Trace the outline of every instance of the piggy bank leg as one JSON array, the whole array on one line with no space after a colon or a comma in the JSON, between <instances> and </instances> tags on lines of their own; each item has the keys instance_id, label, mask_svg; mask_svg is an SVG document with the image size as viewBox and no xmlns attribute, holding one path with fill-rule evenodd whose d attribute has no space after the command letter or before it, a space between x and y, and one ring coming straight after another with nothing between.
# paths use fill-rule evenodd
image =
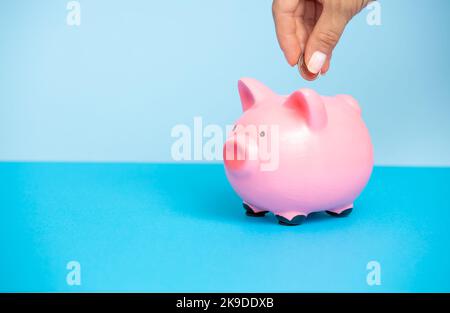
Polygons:
<instances>
[{"instance_id":1,"label":"piggy bank leg","mask_svg":"<svg viewBox=\"0 0 450 313\"><path fill-rule=\"evenodd\" d=\"M244 202L243 201L243 206L246 212L247 217L248 216L255 217L261 217L265 216L266 213L268 213L268 211L258 209Z\"/></svg>"},{"instance_id":2,"label":"piggy bank leg","mask_svg":"<svg viewBox=\"0 0 450 313\"><path fill-rule=\"evenodd\" d=\"M332 216L337 217L345 217L349 215L352 212L353 208L353 204L346 206L342 208L328 211L325 212Z\"/></svg>"},{"instance_id":3,"label":"piggy bank leg","mask_svg":"<svg viewBox=\"0 0 450 313\"><path fill-rule=\"evenodd\" d=\"M307 215L300 212L285 212L281 213L275 213L276 217L277 218L280 225L291 226L296 226L302 224L305 219L306 219Z\"/></svg>"}]
</instances>

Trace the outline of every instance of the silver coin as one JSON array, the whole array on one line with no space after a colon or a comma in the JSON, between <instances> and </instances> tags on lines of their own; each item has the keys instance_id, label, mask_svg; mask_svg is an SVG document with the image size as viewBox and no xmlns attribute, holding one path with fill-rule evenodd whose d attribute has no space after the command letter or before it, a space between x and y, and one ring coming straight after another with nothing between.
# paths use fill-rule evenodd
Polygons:
<instances>
[{"instance_id":1,"label":"silver coin","mask_svg":"<svg viewBox=\"0 0 450 313\"><path fill-rule=\"evenodd\" d=\"M316 79L320 74L321 73L314 74L309 71L305 63L304 62L304 56L305 55L301 54L297 63L297 67L299 72L301 76L307 80L312 81Z\"/></svg>"},{"instance_id":2,"label":"silver coin","mask_svg":"<svg viewBox=\"0 0 450 313\"><path fill-rule=\"evenodd\" d=\"M297 65L298 70L301 75L301 73L303 65L303 54L301 54L298 60Z\"/></svg>"}]
</instances>

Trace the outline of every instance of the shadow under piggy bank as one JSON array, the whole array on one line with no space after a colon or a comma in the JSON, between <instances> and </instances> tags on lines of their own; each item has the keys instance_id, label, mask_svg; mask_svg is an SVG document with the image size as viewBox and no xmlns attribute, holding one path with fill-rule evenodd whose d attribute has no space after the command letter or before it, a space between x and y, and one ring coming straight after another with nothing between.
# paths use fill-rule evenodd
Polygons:
<instances>
[{"instance_id":1,"label":"shadow under piggy bank","mask_svg":"<svg viewBox=\"0 0 450 313\"><path fill-rule=\"evenodd\" d=\"M247 216L243 206L242 201L236 194L227 180L222 164L159 164L147 174L155 177L153 190L158 190L164 200L164 209L178 215L221 222L261 224L270 224L279 227L277 220L274 215L270 213L262 217L253 217ZM336 219L323 212L310 213L304 223L309 224L319 222L331 222Z\"/></svg>"}]
</instances>

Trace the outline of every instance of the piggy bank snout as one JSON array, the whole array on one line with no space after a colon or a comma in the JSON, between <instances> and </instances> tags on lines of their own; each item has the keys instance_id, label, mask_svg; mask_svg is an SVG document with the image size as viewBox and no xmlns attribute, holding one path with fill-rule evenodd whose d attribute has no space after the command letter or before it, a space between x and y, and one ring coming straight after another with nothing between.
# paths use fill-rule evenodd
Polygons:
<instances>
[{"instance_id":1,"label":"piggy bank snout","mask_svg":"<svg viewBox=\"0 0 450 313\"><path fill-rule=\"evenodd\" d=\"M227 169L231 172L247 172L258 162L257 157L257 147L255 143L247 136L243 136L243 138L238 138L234 136L225 142L223 150L223 155L224 163Z\"/></svg>"}]
</instances>

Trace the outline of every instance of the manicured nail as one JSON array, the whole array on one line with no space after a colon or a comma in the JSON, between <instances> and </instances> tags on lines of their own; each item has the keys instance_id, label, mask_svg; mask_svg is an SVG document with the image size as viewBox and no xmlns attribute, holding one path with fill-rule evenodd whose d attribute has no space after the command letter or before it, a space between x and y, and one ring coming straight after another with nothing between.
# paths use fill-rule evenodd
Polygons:
<instances>
[{"instance_id":1,"label":"manicured nail","mask_svg":"<svg viewBox=\"0 0 450 313\"><path fill-rule=\"evenodd\" d=\"M320 73L321 70L326 60L327 56L323 53L319 51L315 51L312 56L307 66L308 69L311 73L316 74Z\"/></svg>"}]
</instances>

